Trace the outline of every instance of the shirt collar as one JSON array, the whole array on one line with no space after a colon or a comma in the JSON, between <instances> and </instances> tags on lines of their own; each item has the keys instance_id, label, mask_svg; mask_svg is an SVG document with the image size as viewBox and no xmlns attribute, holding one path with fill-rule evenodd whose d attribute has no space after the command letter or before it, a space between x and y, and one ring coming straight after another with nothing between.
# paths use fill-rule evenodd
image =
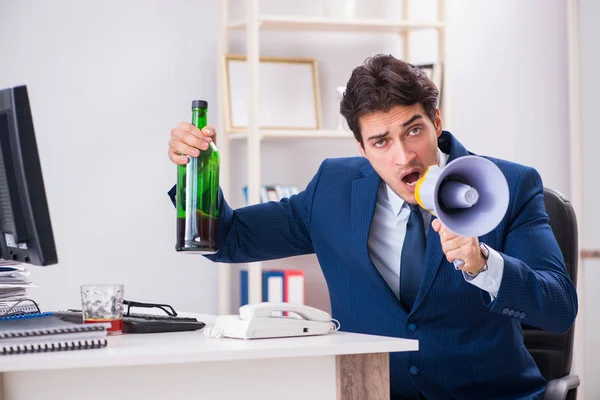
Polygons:
<instances>
[{"instance_id":1,"label":"shirt collar","mask_svg":"<svg viewBox=\"0 0 600 400\"><path fill-rule=\"evenodd\" d=\"M401 210L404 205L405 201L399 196L386 184L386 188L388 199L393 211L395 216L398 216ZM438 147L439 164L437 165L441 168L444 168L450 155L443 153Z\"/></svg>"}]
</instances>

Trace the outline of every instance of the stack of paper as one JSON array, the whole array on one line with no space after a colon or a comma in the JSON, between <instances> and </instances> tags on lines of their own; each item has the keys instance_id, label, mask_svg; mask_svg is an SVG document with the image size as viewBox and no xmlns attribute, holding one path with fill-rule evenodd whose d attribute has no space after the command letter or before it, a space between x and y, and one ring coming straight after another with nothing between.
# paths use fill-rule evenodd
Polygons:
<instances>
[{"instance_id":1,"label":"stack of paper","mask_svg":"<svg viewBox=\"0 0 600 400\"><path fill-rule=\"evenodd\" d=\"M37 312L36 306L31 301L23 301L28 298L27 293L27 288L36 286L30 282L30 274L22 264L13 261L0 260L0 316L10 313L20 313Z\"/></svg>"}]
</instances>

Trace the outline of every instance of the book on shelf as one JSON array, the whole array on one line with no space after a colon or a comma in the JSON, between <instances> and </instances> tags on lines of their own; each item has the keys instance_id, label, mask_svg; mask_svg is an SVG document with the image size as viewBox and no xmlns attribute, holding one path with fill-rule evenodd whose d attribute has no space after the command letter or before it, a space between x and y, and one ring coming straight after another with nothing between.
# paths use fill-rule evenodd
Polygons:
<instances>
[{"instance_id":1,"label":"book on shelf","mask_svg":"<svg viewBox=\"0 0 600 400\"><path fill-rule=\"evenodd\" d=\"M284 198L288 198L295 194L297 194L300 192L296 186L285 185L281 185L262 185L260 189L260 201L263 203L271 201L279 201ZM247 186L243 186L243 191L245 202L248 205L248 190Z\"/></svg>"},{"instance_id":2,"label":"book on shelf","mask_svg":"<svg viewBox=\"0 0 600 400\"><path fill-rule=\"evenodd\" d=\"M262 271L262 302L286 302L300 304L305 304L305 283L304 272L301 270L266 269ZM240 307L248 303L248 270L240 270Z\"/></svg>"},{"instance_id":3,"label":"book on shelf","mask_svg":"<svg viewBox=\"0 0 600 400\"><path fill-rule=\"evenodd\" d=\"M51 313L32 313L16 316L0 317L0 355L5 355L76 350L102 348L107 346L107 328L109 324L98 323L94 324L80 324L65 321Z\"/></svg>"}]
</instances>

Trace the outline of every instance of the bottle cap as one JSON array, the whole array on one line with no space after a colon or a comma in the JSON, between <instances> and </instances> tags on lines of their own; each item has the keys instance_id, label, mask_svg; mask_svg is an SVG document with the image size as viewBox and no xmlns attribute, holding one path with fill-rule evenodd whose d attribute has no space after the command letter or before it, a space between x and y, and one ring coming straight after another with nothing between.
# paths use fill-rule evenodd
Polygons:
<instances>
[{"instance_id":1,"label":"bottle cap","mask_svg":"<svg viewBox=\"0 0 600 400\"><path fill-rule=\"evenodd\" d=\"M207 101L203 100L194 100L192 103L192 109L197 108L202 108L206 109L208 108L208 104Z\"/></svg>"}]
</instances>

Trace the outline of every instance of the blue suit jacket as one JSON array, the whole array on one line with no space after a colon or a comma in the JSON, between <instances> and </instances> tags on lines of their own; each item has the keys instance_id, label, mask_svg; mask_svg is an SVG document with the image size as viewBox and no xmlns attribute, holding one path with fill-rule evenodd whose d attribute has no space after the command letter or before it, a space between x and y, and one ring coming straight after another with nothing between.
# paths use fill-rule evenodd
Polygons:
<instances>
[{"instance_id":1,"label":"blue suit jacket","mask_svg":"<svg viewBox=\"0 0 600 400\"><path fill-rule=\"evenodd\" d=\"M553 235L544 206L542 180L534 169L513 163L489 158L505 173L510 189L510 204L505 216L497 228L479 239L502 254L504 261L504 272L497 298L492 302L488 293L467 282L444 257L438 235L430 226L422 283L412 311L408 315L373 264L368 253L367 240L376 202L380 178L365 158L326 159L304 192L287 199L232 210L222 198L220 207L219 252L207 258L224 263L239 263L316 253L328 285L333 317L340 321L342 331L419 339L419 352L392 353L389 359L392 399L418 399L417 390L429 399L507 399L536 398L542 394L546 383L523 343L521 322L547 330L561 332L569 330L578 311L576 291L566 271L562 255ZM449 155L449 162L470 153L449 133L444 131L438 142L440 149Z\"/></svg>"}]
</instances>

